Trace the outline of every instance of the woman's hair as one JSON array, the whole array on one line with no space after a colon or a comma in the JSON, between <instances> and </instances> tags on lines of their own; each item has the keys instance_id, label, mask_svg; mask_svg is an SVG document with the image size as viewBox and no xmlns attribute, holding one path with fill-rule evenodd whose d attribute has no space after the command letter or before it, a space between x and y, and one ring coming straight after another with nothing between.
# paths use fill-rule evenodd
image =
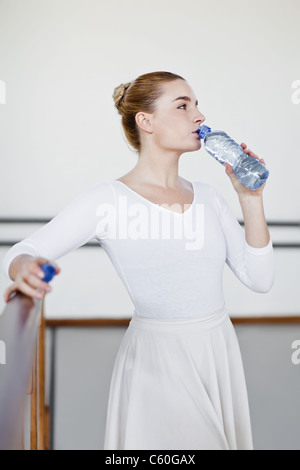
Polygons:
<instances>
[{"instance_id":1,"label":"woman's hair","mask_svg":"<svg viewBox=\"0 0 300 470\"><path fill-rule=\"evenodd\" d=\"M113 98L117 109L122 118L122 126L126 137L129 143L135 150L140 151L141 146L139 130L135 118L136 114L141 111L149 113L153 113L155 109L155 102L163 93L162 84L168 82L179 79L185 80L182 76L168 72L163 71L159 71L141 75L132 82L124 83L114 89Z\"/></svg>"}]
</instances>

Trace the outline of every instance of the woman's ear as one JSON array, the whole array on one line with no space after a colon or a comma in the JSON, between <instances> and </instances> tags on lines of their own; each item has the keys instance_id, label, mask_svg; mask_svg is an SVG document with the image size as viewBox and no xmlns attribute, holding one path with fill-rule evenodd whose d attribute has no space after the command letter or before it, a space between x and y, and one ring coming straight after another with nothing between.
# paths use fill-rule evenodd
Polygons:
<instances>
[{"instance_id":1,"label":"woman's ear","mask_svg":"<svg viewBox=\"0 0 300 470\"><path fill-rule=\"evenodd\" d=\"M135 116L135 120L140 129L144 130L146 132L151 134L153 131L152 126L151 115L147 113L143 112L138 112Z\"/></svg>"}]
</instances>

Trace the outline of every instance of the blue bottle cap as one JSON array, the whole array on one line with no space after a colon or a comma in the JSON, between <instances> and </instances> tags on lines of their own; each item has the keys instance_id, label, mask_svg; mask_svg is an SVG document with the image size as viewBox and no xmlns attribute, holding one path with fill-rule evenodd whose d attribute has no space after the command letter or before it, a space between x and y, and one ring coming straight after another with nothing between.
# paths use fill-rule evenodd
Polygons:
<instances>
[{"instance_id":1,"label":"blue bottle cap","mask_svg":"<svg viewBox=\"0 0 300 470\"><path fill-rule=\"evenodd\" d=\"M198 134L201 139L205 139L205 138L210 131L211 133L211 128L205 125L202 125L197 131Z\"/></svg>"},{"instance_id":2,"label":"blue bottle cap","mask_svg":"<svg viewBox=\"0 0 300 470\"><path fill-rule=\"evenodd\" d=\"M45 282L50 282L56 273L56 271L55 267L50 264L46 263L40 266L43 271L44 271L45 275L43 279L41 279Z\"/></svg>"}]
</instances>

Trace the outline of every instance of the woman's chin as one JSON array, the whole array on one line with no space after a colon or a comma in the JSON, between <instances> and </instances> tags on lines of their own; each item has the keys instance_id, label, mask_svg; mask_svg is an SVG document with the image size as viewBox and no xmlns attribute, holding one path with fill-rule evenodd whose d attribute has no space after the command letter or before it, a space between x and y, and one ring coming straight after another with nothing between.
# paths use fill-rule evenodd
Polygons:
<instances>
[{"instance_id":1,"label":"woman's chin","mask_svg":"<svg viewBox=\"0 0 300 470\"><path fill-rule=\"evenodd\" d=\"M185 144L187 145L178 147L173 147L173 150L175 150L181 153L197 151L197 150L201 149L201 139L197 140L193 143ZM171 150L170 146L169 149L170 150Z\"/></svg>"},{"instance_id":2,"label":"woman's chin","mask_svg":"<svg viewBox=\"0 0 300 470\"><path fill-rule=\"evenodd\" d=\"M196 151L200 149L201 147L201 142L200 140L196 142L192 145L190 147L188 150L185 151L189 152Z\"/></svg>"}]
</instances>

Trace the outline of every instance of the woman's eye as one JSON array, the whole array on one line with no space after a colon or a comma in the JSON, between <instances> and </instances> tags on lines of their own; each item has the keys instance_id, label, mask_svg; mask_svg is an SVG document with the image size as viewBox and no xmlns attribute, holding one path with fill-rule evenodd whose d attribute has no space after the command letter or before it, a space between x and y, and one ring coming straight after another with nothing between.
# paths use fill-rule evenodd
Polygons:
<instances>
[{"instance_id":1,"label":"woman's eye","mask_svg":"<svg viewBox=\"0 0 300 470\"><path fill-rule=\"evenodd\" d=\"M178 107L178 109L181 109L183 106L185 110L186 108L186 104L184 104Z\"/></svg>"}]
</instances>

